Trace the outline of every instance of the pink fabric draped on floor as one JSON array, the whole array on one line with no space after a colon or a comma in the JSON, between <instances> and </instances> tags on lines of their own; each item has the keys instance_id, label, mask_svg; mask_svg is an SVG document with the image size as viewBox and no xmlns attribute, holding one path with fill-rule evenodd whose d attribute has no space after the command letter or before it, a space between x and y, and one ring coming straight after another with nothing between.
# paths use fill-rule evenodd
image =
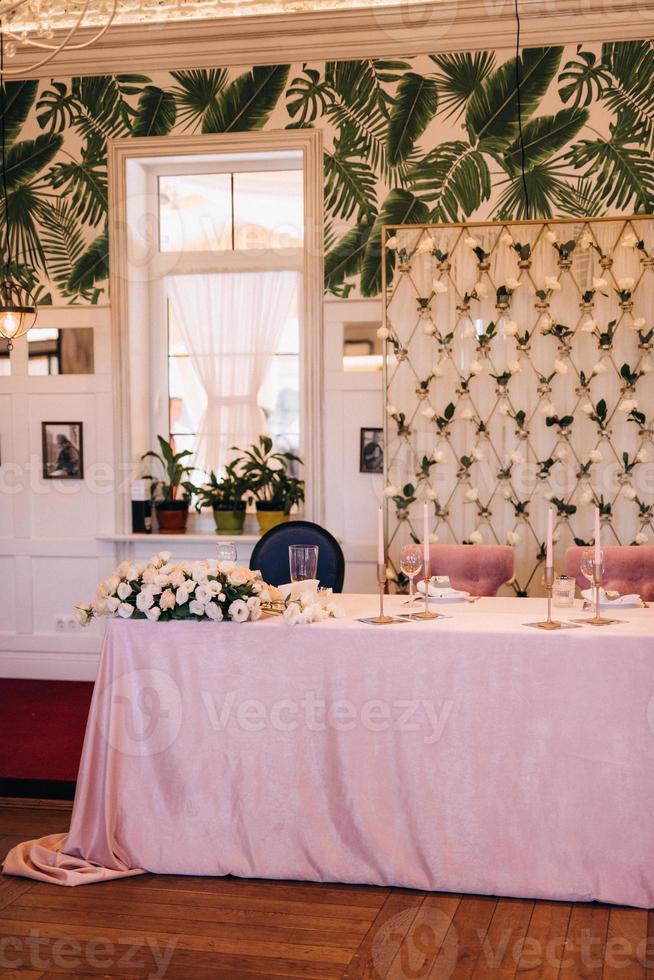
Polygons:
<instances>
[{"instance_id":1,"label":"pink fabric draped on floor","mask_svg":"<svg viewBox=\"0 0 654 980\"><path fill-rule=\"evenodd\" d=\"M646 907L654 905L654 643L652 610L620 610L626 624L545 634L522 625L543 617L542 600L484 599L448 608L449 619L377 628L346 619L290 629L278 619L251 624L112 622L108 626L81 765L70 833L20 845L7 856L4 871L68 885L151 872L333 881L564 900L595 900ZM349 617L374 613L374 597L343 596Z\"/></svg>"}]
</instances>

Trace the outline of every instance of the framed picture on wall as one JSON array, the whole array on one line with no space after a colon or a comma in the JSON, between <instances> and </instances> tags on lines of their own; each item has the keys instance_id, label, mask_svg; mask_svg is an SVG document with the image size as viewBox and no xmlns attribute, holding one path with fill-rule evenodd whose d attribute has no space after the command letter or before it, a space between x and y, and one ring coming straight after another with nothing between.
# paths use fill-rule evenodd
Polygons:
<instances>
[{"instance_id":1,"label":"framed picture on wall","mask_svg":"<svg viewBox=\"0 0 654 980\"><path fill-rule=\"evenodd\" d=\"M42 451L43 473L44 479L83 479L83 424L79 422L42 422Z\"/></svg>"},{"instance_id":2,"label":"framed picture on wall","mask_svg":"<svg viewBox=\"0 0 654 980\"><path fill-rule=\"evenodd\" d=\"M366 473L381 474L383 471L383 428L361 428L360 433L360 473Z\"/></svg>"}]
</instances>

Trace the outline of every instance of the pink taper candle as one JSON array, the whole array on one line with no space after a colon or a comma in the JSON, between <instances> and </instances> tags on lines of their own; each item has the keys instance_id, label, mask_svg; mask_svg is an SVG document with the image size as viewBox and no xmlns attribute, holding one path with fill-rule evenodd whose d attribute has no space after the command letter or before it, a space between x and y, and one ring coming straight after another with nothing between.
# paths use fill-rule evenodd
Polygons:
<instances>
[{"instance_id":1,"label":"pink taper candle","mask_svg":"<svg viewBox=\"0 0 654 980\"><path fill-rule=\"evenodd\" d=\"M383 514L382 506L378 508L378 556L377 561L379 566L385 566L385 561L384 536Z\"/></svg>"},{"instance_id":2,"label":"pink taper candle","mask_svg":"<svg viewBox=\"0 0 654 980\"><path fill-rule=\"evenodd\" d=\"M546 546L546 567L550 569L553 565L553 510L550 506L548 509L547 531Z\"/></svg>"},{"instance_id":3,"label":"pink taper candle","mask_svg":"<svg viewBox=\"0 0 654 980\"><path fill-rule=\"evenodd\" d=\"M600 526L600 511L598 507L595 507L595 529L594 533L595 555L595 563L598 567L601 562Z\"/></svg>"},{"instance_id":4,"label":"pink taper candle","mask_svg":"<svg viewBox=\"0 0 654 980\"><path fill-rule=\"evenodd\" d=\"M428 504L424 502L423 509L423 561L426 567L429 563L430 559L429 542L429 521Z\"/></svg>"}]
</instances>

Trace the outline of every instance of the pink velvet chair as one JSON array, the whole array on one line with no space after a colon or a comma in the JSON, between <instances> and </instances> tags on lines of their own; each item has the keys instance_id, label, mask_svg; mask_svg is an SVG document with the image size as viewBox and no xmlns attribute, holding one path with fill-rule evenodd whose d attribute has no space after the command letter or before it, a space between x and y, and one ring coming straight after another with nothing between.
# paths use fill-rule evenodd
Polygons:
<instances>
[{"instance_id":1,"label":"pink velvet chair","mask_svg":"<svg viewBox=\"0 0 654 980\"><path fill-rule=\"evenodd\" d=\"M624 595L638 593L644 601L654 600L654 546L613 546L603 548L604 560L604 588L617 591ZM580 547L570 547L565 554L565 571L570 578L574 578L580 589L589 589L589 583L580 571L581 554L584 549Z\"/></svg>"},{"instance_id":2,"label":"pink velvet chair","mask_svg":"<svg viewBox=\"0 0 654 980\"><path fill-rule=\"evenodd\" d=\"M500 586L512 579L514 568L514 556L512 547L501 545L479 545L431 544L430 551L431 575L448 575L453 587L480 596L495 596Z\"/></svg>"}]
</instances>

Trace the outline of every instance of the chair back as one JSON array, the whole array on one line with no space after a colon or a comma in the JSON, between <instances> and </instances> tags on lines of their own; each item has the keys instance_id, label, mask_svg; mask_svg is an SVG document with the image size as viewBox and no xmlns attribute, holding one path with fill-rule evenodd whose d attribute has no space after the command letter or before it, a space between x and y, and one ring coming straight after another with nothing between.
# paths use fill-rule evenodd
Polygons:
<instances>
[{"instance_id":1,"label":"chair back","mask_svg":"<svg viewBox=\"0 0 654 980\"><path fill-rule=\"evenodd\" d=\"M445 575L449 576L452 587L481 596L495 596L499 588L513 577L514 567L514 554L511 546L501 545L481 545L431 544L430 549L430 564L431 575Z\"/></svg>"},{"instance_id":2,"label":"chair back","mask_svg":"<svg viewBox=\"0 0 654 980\"><path fill-rule=\"evenodd\" d=\"M622 595L638 593L644 601L654 600L654 546L609 546L602 549L604 557L604 580L603 585L605 589L618 591ZM575 546L567 549L565 555L565 572L570 578L574 578L579 588L584 590L590 588L587 579L581 574L580 567L583 548Z\"/></svg>"},{"instance_id":3,"label":"chair back","mask_svg":"<svg viewBox=\"0 0 654 980\"><path fill-rule=\"evenodd\" d=\"M318 567L318 577L322 587L329 588L338 593L342 592L345 572L345 564L343 552L339 543L329 531L312 522L301 520L290 520L289 522L277 525L263 535L254 547L250 560L250 569L260 571L264 580L271 585L280 585L290 582L289 546L298 544L315 545L319 546Z\"/></svg>"}]
</instances>

